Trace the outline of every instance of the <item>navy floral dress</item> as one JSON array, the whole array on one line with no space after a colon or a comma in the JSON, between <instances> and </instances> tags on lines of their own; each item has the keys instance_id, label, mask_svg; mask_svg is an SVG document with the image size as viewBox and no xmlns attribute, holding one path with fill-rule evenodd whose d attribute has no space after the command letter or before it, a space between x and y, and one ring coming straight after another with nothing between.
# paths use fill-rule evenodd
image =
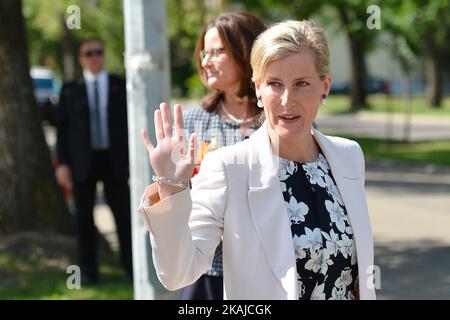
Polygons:
<instances>
[{"instance_id":1,"label":"navy floral dress","mask_svg":"<svg viewBox=\"0 0 450 320\"><path fill-rule=\"evenodd\" d=\"M306 163L301 163L280 158L279 177L282 191L290 221L296 257L299 298L307 300L355 300L355 283L358 274L355 244L353 238L353 231L343 202L325 157L320 152L317 161Z\"/></svg>"}]
</instances>

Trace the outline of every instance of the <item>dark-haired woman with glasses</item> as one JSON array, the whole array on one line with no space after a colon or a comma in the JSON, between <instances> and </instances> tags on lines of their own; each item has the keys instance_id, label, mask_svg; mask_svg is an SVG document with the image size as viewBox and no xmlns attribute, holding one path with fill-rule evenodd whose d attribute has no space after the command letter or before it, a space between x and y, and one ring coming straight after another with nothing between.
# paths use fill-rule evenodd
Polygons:
<instances>
[{"instance_id":1,"label":"dark-haired woman with glasses","mask_svg":"<svg viewBox=\"0 0 450 320\"><path fill-rule=\"evenodd\" d=\"M199 146L196 158L196 163L200 163L206 153L215 149L228 145L234 144L248 138L260 125L259 121L261 109L257 107L255 92L251 82L252 70L250 64L250 55L253 42L258 35L265 30L265 24L261 19L250 13L227 13L221 15L209 23L202 32L197 43L195 54L195 61L198 72L204 85L210 89L211 93L202 99L202 108L186 110L183 116L187 136L196 131ZM223 282L222 245L218 244L211 268L193 284L181 290L181 299L192 300L223 300ZM193 180L200 169L200 165L194 171Z\"/></svg>"}]
</instances>

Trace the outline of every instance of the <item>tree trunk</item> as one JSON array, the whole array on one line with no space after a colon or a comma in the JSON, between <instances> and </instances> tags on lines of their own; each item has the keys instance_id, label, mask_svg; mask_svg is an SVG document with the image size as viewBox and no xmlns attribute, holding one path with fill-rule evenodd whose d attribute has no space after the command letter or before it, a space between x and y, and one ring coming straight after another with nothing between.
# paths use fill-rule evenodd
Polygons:
<instances>
[{"instance_id":1,"label":"tree trunk","mask_svg":"<svg viewBox=\"0 0 450 320\"><path fill-rule=\"evenodd\" d=\"M44 138L33 93L32 83L30 78L21 1L15 0L1 0L0 5L0 155L0 232L9 232L34 229L67 232L73 229L72 221L61 191L56 184L50 160L49 151Z\"/></svg>"},{"instance_id":2,"label":"tree trunk","mask_svg":"<svg viewBox=\"0 0 450 320\"><path fill-rule=\"evenodd\" d=\"M439 108L441 105L442 96L441 85L441 71L438 54L435 46L434 41L432 36L429 35L424 38L425 50L425 69L427 88L427 98L429 107L434 108Z\"/></svg>"},{"instance_id":3,"label":"tree trunk","mask_svg":"<svg viewBox=\"0 0 450 320\"><path fill-rule=\"evenodd\" d=\"M364 45L363 40L359 39L358 36L349 30L349 26L350 20L348 16L347 9L342 6L337 6L341 22L347 33L350 45L351 58L351 83L350 81L351 88L350 92L351 100L351 110L355 111L368 106L366 96L364 85L366 74Z\"/></svg>"},{"instance_id":4,"label":"tree trunk","mask_svg":"<svg viewBox=\"0 0 450 320\"><path fill-rule=\"evenodd\" d=\"M350 41L351 53L352 58L351 77L351 110L356 111L367 106L366 94L364 86L365 77L365 68L364 53L361 42L360 43L350 35L349 37Z\"/></svg>"}]
</instances>

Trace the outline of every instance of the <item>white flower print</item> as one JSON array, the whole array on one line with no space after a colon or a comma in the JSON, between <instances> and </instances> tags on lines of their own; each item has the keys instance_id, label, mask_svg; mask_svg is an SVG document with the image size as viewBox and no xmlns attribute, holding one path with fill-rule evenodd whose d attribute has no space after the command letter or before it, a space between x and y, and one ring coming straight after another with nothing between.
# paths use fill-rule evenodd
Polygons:
<instances>
[{"instance_id":1,"label":"white flower print","mask_svg":"<svg viewBox=\"0 0 450 320\"><path fill-rule=\"evenodd\" d=\"M300 241L300 237L299 237L296 235L294 235L294 246L296 257L296 259L302 259L306 257L306 251L303 249L307 249L307 247L304 247L302 242Z\"/></svg>"},{"instance_id":2,"label":"white flower print","mask_svg":"<svg viewBox=\"0 0 450 320\"><path fill-rule=\"evenodd\" d=\"M326 234L328 233L322 231L322 234L323 236L326 240L326 245L327 251L331 254L335 256L337 256L339 249L339 247L337 243L339 240L339 235L335 233L333 229L331 229L330 234Z\"/></svg>"},{"instance_id":3,"label":"white flower print","mask_svg":"<svg viewBox=\"0 0 450 320\"><path fill-rule=\"evenodd\" d=\"M309 211L309 209L307 205L303 202L297 203L296 199L292 196L290 199L289 203L287 203L287 208L290 218L291 223L296 224L298 224L305 221L305 216Z\"/></svg>"},{"instance_id":4,"label":"white flower print","mask_svg":"<svg viewBox=\"0 0 450 320\"><path fill-rule=\"evenodd\" d=\"M282 192L286 192L287 190L286 189L286 185L284 181L283 183L280 179L280 185Z\"/></svg>"},{"instance_id":5,"label":"white flower print","mask_svg":"<svg viewBox=\"0 0 450 320\"><path fill-rule=\"evenodd\" d=\"M297 267L304 270L297 270L297 294L300 299L304 299L311 292L310 300L355 300L355 294L351 289L357 261L355 242L352 238L354 233L337 185L333 179L331 168L323 154L319 153L318 159L313 162L300 164L297 162L279 158L278 176L289 216Z\"/></svg>"},{"instance_id":6,"label":"white flower print","mask_svg":"<svg viewBox=\"0 0 450 320\"><path fill-rule=\"evenodd\" d=\"M315 228L313 231L307 227L304 228L305 234L301 235L300 238L300 242L302 247L304 248L308 248L311 252L321 248L323 246L323 242L321 234L321 230L319 228Z\"/></svg>"},{"instance_id":7,"label":"white flower print","mask_svg":"<svg viewBox=\"0 0 450 320\"><path fill-rule=\"evenodd\" d=\"M341 271L341 276L336 280L334 285L339 288L345 288L351 284L353 279L351 273L351 269L349 268L345 268L345 269Z\"/></svg>"},{"instance_id":8,"label":"white flower print","mask_svg":"<svg viewBox=\"0 0 450 320\"><path fill-rule=\"evenodd\" d=\"M312 292L311 296L311 300L325 300L325 295L324 291L325 283L322 284L318 286L317 283L316 284Z\"/></svg>"},{"instance_id":9,"label":"white flower print","mask_svg":"<svg viewBox=\"0 0 450 320\"><path fill-rule=\"evenodd\" d=\"M353 231L351 226L347 226L345 230L345 233L350 234L348 235L353 234Z\"/></svg>"},{"instance_id":10,"label":"white flower print","mask_svg":"<svg viewBox=\"0 0 450 320\"><path fill-rule=\"evenodd\" d=\"M320 170L316 162L312 162L314 163L309 163L302 165L303 169L304 169L306 174L308 177L311 184L317 184L322 187L325 187L325 182L323 178L325 173L321 170Z\"/></svg>"},{"instance_id":11,"label":"white flower print","mask_svg":"<svg viewBox=\"0 0 450 320\"><path fill-rule=\"evenodd\" d=\"M345 234L342 234L342 238L338 242L339 249L343 256L347 259L348 256L352 255L352 245L353 241Z\"/></svg>"},{"instance_id":12,"label":"white flower print","mask_svg":"<svg viewBox=\"0 0 450 320\"><path fill-rule=\"evenodd\" d=\"M328 163L324 156L320 153L319 152L319 156L317 162L318 166L326 173L330 170Z\"/></svg>"},{"instance_id":13,"label":"white flower print","mask_svg":"<svg viewBox=\"0 0 450 320\"><path fill-rule=\"evenodd\" d=\"M346 287L334 287L332 290L332 297L328 300L347 300L346 295Z\"/></svg>"},{"instance_id":14,"label":"white flower print","mask_svg":"<svg viewBox=\"0 0 450 320\"><path fill-rule=\"evenodd\" d=\"M280 178L281 181L283 181L287 179L290 176L297 171L297 165L294 161L286 160L288 159L279 158L279 167L278 174Z\"/></svg>"},{"instance_id":15,"label":"white flower print","mask_svg":"<svg viewBox=\"0 0 450 320\"><path fill-rule=\"evenodd\" d=\"M315 273L316 273L321 269L323 257L323 250L313 250L315 251L311 251L311 258L307 261L305 265L305 269L310 270L311 270Z\"/></svg>"},{"instance_id":16,"label":"white flower print","mask_svg":"<svg viewBox=\"0 0 450 320\"><path fill-rule=\"evenodd\" d=\"M323 249L322 252L322 256L321 273L325 276L328 270L328 266L334 264L332 260L330 258L330 254L328 250L327 249Z\"/></svg>"},{"instance_id":17,"label":"white flower print","mask_svg":"<svg viewBox=\"0 0 450 320\"><path fill-rule=\"evenodd\" d=\"M335 201L334 203L326 199L325 204L325 205L327 209L330 214L330 218L332 222L336 224L336 226L340 232L345 232L345 222L347 219L346 215L345 215L343 210L339 203Z\"/></svg>"},{"instance_id":18,"label":"white flower print","mask_svg":"<svg viewBox=\"0 0 450 320\"><path fill-rule=\"evenodd\" d=\"M283 193L287 191L286 185L283 181L290 177L293 173L297 171L297 165L294 161L286 160L288 159L279 158L279 167L278 174L280 182L280 186Z\"/></svg>"},{"instance_id":19,"label":"white flower print","mask_svg":"<svg viewBox=\"0 0 450 320\"><path fill-rule=\"evenodd\" d=\"M344 205L344 204L338 189L333 180L327 173L324 177L325 182L327 191L330 196L331 196L333 200L337 201L340 205Z\"/></svg>"}]
</instances>

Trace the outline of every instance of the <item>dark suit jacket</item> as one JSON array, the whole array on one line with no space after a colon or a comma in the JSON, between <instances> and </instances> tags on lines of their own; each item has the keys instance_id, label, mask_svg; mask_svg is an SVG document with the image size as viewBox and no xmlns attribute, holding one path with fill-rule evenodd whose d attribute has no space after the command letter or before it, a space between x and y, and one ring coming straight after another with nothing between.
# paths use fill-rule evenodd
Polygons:
<instances>
[{"instance_id":1,"label":"dark suit jacket","mask_svg":"<svg viewBox=\"0 0 450 320\"><path fill-rule=\"evenodd\" d=\"M75 81L63 85L60 96L60 103L57 114L58 114L57 152L58 158L60 164L68 164L71 169L73 178L75 182L83 182L88 178L92 165L92 153L90 131L90 118L86 85L82 76ZM108 110L108 118L110 150L110 160L113 178L124 180L128 179L129 174L127 114L125 81L118 77L113 75L109 75Z\"/></svg>"}]
</instances>

